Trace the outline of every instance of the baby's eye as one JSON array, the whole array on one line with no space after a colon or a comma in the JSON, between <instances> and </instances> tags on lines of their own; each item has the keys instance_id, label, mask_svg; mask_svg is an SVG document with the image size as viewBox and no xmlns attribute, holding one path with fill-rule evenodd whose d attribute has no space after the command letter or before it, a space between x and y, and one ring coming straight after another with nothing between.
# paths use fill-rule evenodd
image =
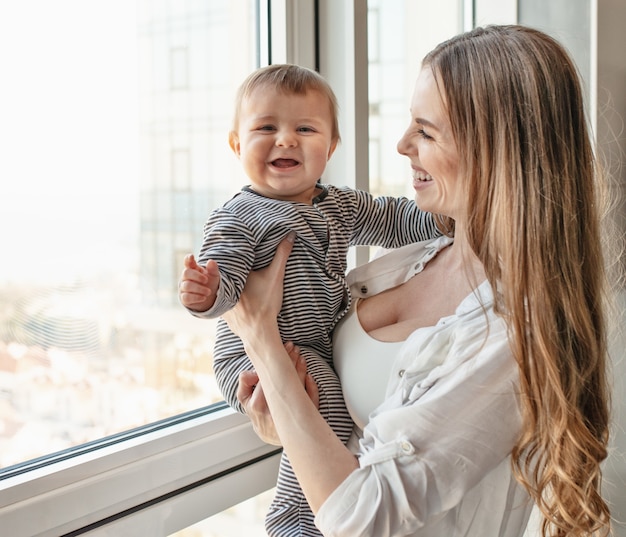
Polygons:
<instances>
[{"instance_id":1,"label":"baby's eye","mask_svg":"<svg viewBox=\"0 0 626 537\"><path fill-rule=\"evenodd\" d=\"M297 128L298 132L315 132L315 129L309 126L302 126Z\"/></svg>"},{"instance_id":2,"label":"baby's eye","mask_svg":"<svg viewBox=\"0 0 626 537\"><path fill-rule=\"evenodd\" d=\"M274 131L275 129L276 128L272 125L262 125L258 127L257 130L262 131Z\"/></svg>"}]
</instances>

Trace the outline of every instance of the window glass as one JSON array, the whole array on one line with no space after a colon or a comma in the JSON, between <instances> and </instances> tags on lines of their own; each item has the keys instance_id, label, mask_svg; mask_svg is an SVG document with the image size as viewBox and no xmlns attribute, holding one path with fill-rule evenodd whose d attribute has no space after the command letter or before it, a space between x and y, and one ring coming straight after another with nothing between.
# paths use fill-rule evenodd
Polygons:
<instances>
[{"instance_id":1,"label":"window glass","mask_svg":"<svg viewBox=\"0 0 626 537\"><path fill-rule=\"evenodd\" d=\"M422 0L368 0L369 111L369 150L370 188L375 194L413 197L407 160L396 152L397 142L410 122L409 108L411 96L423 56L440 42L462 31L463 0L441 0L437 2Z\"/></svg>"},{"instance_id":2,"label":"window glass","mask_svg":"<svg viewBox=\"0 0 626 537\"><path fill-rule=\"evenodd\" d=\"M234 92L241 80L258 65L257 2L252 0L198 2L105 0L23 0L0 3L0 62L3 67L0 132L0 230L0 468L209 404L221 399L211 374L214 322L192 318L177 301L177 282L184 254L198 250L207 213L230 197L244 182L240 168L227 143Z\"/></svg>"}]
</instances>

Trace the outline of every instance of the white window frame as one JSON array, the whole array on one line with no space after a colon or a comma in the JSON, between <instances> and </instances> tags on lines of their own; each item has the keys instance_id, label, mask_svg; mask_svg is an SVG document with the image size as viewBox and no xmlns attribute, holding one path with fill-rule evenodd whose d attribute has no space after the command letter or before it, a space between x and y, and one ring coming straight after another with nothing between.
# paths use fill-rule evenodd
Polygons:
<instances>
[{"instance_id":1,"label":"white window frame","mask_svg":"<svg viewBox=\"0 0 626 537\"><path fill-rule=\"evenodd\" d=\"M35 468L23 473L18 472L0 481L0 524L3 534L19 537L74 535L168 535L272 487L275 483L280 450L259 440L246 418L222 404L160 422L81 447L50 457L53 462L27 465Z\"/></svg>"},{"instance_id":2,"label":"white window frame","mask_svg":"<svg viewBox=\"0 0 626 537\"><path fill-rule=\"evenodd\" d=\"M517 24L518 0L475 0L472 2L464 2L467 7L466 11L473 11L473 20L465 30L469 30L474 26L482 26L488 24ZM466 15L466 26L467 24L467 13Z\"/></svg>"}]
</instances>

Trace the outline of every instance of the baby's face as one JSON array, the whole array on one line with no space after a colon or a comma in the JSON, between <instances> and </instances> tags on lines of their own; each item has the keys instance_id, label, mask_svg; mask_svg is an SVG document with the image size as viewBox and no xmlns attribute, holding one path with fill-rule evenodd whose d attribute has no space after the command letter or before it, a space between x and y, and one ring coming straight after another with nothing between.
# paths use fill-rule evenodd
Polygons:
<instances>
[{"instance_id":1,"label":"baby's face","mask_svg":"<svg viewBox=\"0 0 626 537\"><path fill-rule=\"evenodd\" d=\"M251 183L253 190L267 197L310 204L316 192L316 184L337 144L337 140L332 137L332 118L328 99L319 91L309 91L305 94L286 94L269 87L260 87L242 101L239 118L238 131L230 134L230 146L238 156Z\"/></svg>"}]
</instances>

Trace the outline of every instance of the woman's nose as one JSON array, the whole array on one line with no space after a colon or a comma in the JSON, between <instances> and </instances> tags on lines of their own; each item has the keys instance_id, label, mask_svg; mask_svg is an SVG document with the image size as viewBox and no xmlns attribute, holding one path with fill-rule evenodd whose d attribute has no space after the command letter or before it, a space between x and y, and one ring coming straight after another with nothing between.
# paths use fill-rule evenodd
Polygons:
<instances>
[{"instance_id":1,"label":"woman's nose","mask_svg":"<svg viewBox=\"0 0 626 537\"><path fill-rule=\"evenodd\" d=\"M408 131L405 131L405 132L399 140L397 144L397 151L402 155L407 156L411 148L408 137Z\"/></svg>"}]
</instances>

